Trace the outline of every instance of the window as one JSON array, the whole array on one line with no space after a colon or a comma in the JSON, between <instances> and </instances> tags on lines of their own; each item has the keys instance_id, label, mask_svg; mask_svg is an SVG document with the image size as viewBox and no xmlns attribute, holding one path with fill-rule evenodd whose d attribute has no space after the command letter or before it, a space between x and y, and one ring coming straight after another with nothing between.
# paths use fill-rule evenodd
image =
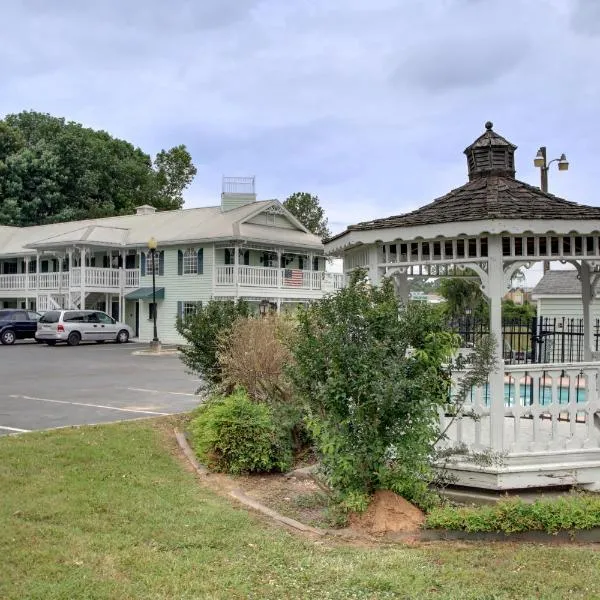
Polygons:
<instances>
[{"instance_id":1,"label":"window","mask_svg":"<svg viewBox=\"0 0 600 600\"><path fill-rule=\"evenodd\" d=\"M153 262L153 254L149 251L146 256L146 275L153 275L153 267L154 269L154 274L159 275L160 256L158 252L154 253L155 258L154 265Z\"/></svg>"},{"instance_id":2,"label":"window","mask_svg":"<svg viewBox=\"0 0 600 600\"><path fill-rule=\"evenodd\" d=\"M16 322L26 321L27 320L26 313L23 311L15 311L11 316L11 321Z\"/></svg>"},{"instance_id":3,"label":"window","mask_svg":"<svg viewBox=\"0 0 600 600\"><path fill-rule=\"evenodd\" d=\"M96 313L92 313L95 317L97 321L103 324L114 324L115 322L110 316L103 312L94 312Z\"/></svg>"},{"instance_id":4,"label":"window","mask_svg":"<svg viewBox=\"0 0 600 600\"><path fill-rule=\"evenodd\" d=\"M275 216L276 215L267 213L266 216L266 224L269 225L275 225Z\"/></svg>"},{"instance_id":5,"label":"window","mask_svg":"<svg viewBox=\"0 0 600 600\"><path fill-rule=\"evenodd\" d=\"M85 322L86 318L85 313L78 311L68 311L64 313L63 322ZM43 315L45 316L41 318L43 318L47 315ZM46 322L48 321L43 321Z\"/></svg>"},{"instance_id":6,"label":"window","mask_svg":"<svg viewBox=\"0 0 600 600\"><path fill-rule=\"evenodd\" d=\"M183 256L183 274L197 274L198 270L198 255L196 250L192 248L189 248L184 251Z\"/></svg>"},{"instance_id":7,"label":"window","mask_svg":"<svg viewBox=\"0 0 600 600\"><path fill-rule=\"evenodd\" d=\"M198 301L184 301L179 303L179 317L183 319L195 313L202 306L202 302Z\"/></svg>"},{"instance_id":8,"label":"window","mask_svg":"<svg viewBox=\"0 0 600 600\"><path fill-rule=\"evenodd\" d=\"M27 314L30 321L38 321L40 318L40 314L36 312L30 311L29 310Z\"/></svg>"},{"instance_id":9,"label":"window","mask_svg":"<svg viewBox=\"0 0 600 600\"><path fill-rule=\"evenodd\" d=\"M58 311L50 311L46 312L40 317L39 322L42 323L57 323L59 322L60 314L62 314Z\"/></svg>"}]
</instances>

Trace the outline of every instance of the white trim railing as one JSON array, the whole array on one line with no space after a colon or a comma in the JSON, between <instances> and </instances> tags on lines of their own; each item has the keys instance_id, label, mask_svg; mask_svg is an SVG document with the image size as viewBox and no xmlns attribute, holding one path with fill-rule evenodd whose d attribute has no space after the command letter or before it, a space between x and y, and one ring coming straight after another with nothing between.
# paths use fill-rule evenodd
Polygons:
<instances>
[{"instance_id":1,"label":"white trim railing","mask_svg":"<svg viewBox=\"0 0 600 600\"><path fill-rule=\"evenodd\" d=\"M492 421L499 412L491 411L490 389L487 385L473 389L464 402L458 416L453 416L442 409L440 413L442 431L446 431L447 438L442 445L457 447L462 446L473 451L481 451L490 447L491 430L502 428L503 452L510 454L523 454L574 451L600 447L600 414L599 379L600 363L583 362L579 363L511 365L504 368L503 418L501 423Z\"/></svg>"},{"instance_id":2,"label":"white trim railing","mask_svg":"<svg viewBox=\"0 0 600 600\"><path fill-rule=\"evenodd\" d=\"M237 284L240 286L253 287L316 290L334 291L343 288L345 283L345 276L340 273L330 273L322 271L315 271L296 269L288 269L265 267L256 267L241 265L237 266L237 278L235 265L216 266L216 274L215 281L217 286L229 286Z\"/></svg>"},{"instance_id":3,"label":"white trim railing","mask_svg":"<svg viewBox=\"0 0 600 600\"><path fill-rule=\"evenodd\" d=\"M81 283L81 268L77 267L70 271L58 272L0 275L0 292L5 290L24 292L41 290L45 291L50 290L54 291L67 290L71 287L79 287ZM125 288L134 288L139 287L140 277L139 269L114 269L90 267L85 267L85 286L89 288L110 289L119 290L121 286L121 278L123 278L123 284Z\"/></svg>"}]
</instances>

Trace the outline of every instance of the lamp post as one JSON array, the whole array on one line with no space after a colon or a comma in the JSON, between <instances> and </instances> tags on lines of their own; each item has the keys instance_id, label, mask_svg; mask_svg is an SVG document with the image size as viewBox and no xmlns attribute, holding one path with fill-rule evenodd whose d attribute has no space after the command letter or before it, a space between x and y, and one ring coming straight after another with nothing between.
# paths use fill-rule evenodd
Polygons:
<instances>
[{"instance_id":1,"label":"lamp post","mask_svg":"<svg viewBox=\"0 0 600 600\"><path fill-rule=\"evenodd\" d=\"M156 258L157 240L153 237L151 237L147 244L149 250L152 258L152 280L153 320L153 338L150 344L150 349L155 352L160 351L161 344L158 338L157 327L157 315L156 292L156 264L155 262Z\"/></svg>"},{"instance_id":2,"label":"lamp post","mask_svg":"<svg viewBox=\"0 0 600 600\"><path fill-rule=\"evenodd\" d=\"M260 301L259 306L259 313L261 317L265 317L269 308L270 304L268 300L264 299Z\"/></svg>"},{"instance_id":3,"label":"lamp post","mask_svg":"<svg viewBox=\"0 0 600 600\"><path fill-rule=\"evenodd\" d=\"M547 161L547 150L545 146L539 147L539 149L534 159L534 166L540 168L541 182L541 189L544 193L548 193L548 173L550 165L554 162L558 162L558 171L565 171L569 169L569 164L564 153L562 153L560 157ZM543 261L543 270L544 274L549 270L550 266L549 261Z\"/></svg>"}]
</instances>

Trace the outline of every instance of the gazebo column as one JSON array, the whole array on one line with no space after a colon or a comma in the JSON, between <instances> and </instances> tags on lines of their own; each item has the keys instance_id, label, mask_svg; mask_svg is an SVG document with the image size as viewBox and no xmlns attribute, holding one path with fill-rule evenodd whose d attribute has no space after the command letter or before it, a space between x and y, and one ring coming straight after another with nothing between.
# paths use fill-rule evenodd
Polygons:
<instances>
[{"instance_id":1,"label":"gazebo column","mask_svg":"<svg viewBox=\"0 0 600 600\"><path fill-rule=\"evenodd\" d=\"M590 274L590 267L589 263L585 261L581 261L579 268L579 272L581 284L582 292L583 320L583 360L587 362L592 361L592 346L591 342L592 338L591 333L591 305L593 298L593 293Z\"/></svg>"},{"instance_id":2,"label":"gazebo column","mask_svg":"<svg viewBox=\"0 0 600 600\"><path fill-rule=\"evenodd\" d=\"M503 342L502 335L502 301L505 291L501 236L494 235L488 237L488 273L487 292L490 302L490 331L494 338L495 354L495 369L489 376L490 426L490 447L495 452L502 452L504 448L504 423L505 411Z\"/></svg>"}]
</instances>

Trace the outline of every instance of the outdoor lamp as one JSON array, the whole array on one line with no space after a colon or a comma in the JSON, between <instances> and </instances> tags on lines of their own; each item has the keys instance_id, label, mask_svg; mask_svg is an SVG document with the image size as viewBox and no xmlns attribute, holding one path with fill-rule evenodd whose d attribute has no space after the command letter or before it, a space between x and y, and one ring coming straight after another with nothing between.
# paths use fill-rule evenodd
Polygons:
<instances>
[{"instance_id":1,"label":"outdoor lamp","mask_svg":"<svg viewBox=\"0 0 600 600\"><path fill-rule=\"evenodd\" d=\"M151 351L157 352L160 351L160 343L157 331L157 314L156 291L156 257L157 241L153 236L148 240L147 245L152 257L152 298L153 308L152 312L153 328L153 338L150 344Z\"/></svg>"},{"instance_id":2,"label":"outdoor lamp","mask_svg":"<svg viewBox=\"0 0 600 600\"><path fill-rule=\"evenodd\" d=\"M264 317L266 315L269 305L269 304L268 300L264 299L260 301L259 306L259 311L260 315Z\"/></svg>"},{"instance_id":3,"label":"outdoor lamp","mask_svg":"<svg viewBox=\"0 0 600 600\"><path fill-rule=\"evenodd\" d=\"M534 166L539 168L540 167L544 167L545 165L545 158L541 149L540 147L534 159Z\"/></svg>"},{"instance_id":4,"label":"outdoor lamp","mask_svg":"<svg viewBox=\"0 0 600 600\"><path fill-rule=\"evenodd\" d=\"M147 245L147 246L150 251L155 251L157 248L157 243L158 245L156 238L152 237L148 240Z\"/></svg>"},{"instance_id":5,"label":"outdoor lamp","mask_svg":"<svg viewBox=\"0 0 600 600\"><path fill-rule=\"evenodd\" d=\"M562 153L558 161L558 168L560 171L564 171L568 170L569 166L569 162L568 162L564 153Z\"/></svg>"}]
</instances>

